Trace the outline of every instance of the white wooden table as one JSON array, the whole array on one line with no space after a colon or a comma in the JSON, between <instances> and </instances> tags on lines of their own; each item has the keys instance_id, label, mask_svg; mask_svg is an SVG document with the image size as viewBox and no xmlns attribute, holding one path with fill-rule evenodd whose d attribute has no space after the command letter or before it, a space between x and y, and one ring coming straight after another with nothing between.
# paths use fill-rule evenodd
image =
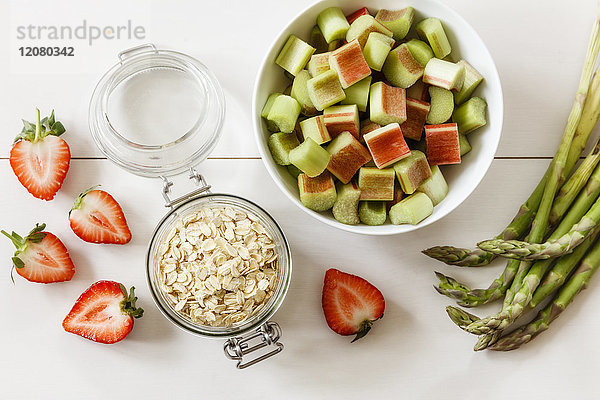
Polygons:
<instances>
[{"instance_id":1,"label":"white wooden table","mask_svg":"<svg viewBox=\"0 0 600 400\"><path fill-rule=\"evenodd\" d=\"M0 398L11 399L191 398L301 399L312 398L345 398L468 399L541 398L598 398L600 390L594 383L600 366L598 303L600 299L599 278L548 331L530 344L513 353L473 352L474 338L458 330L445 315L444 306L452 302L433 291L435 269L478 287L489 283L503 268L502 262L475 271L448 267L420 255L420 249L439 244L468 246L501 230L537 182L559 142L578 81L595 6L594 0L578 1L576 6L558 0L500 1L447 0L482 36L496 61L502 79L506 110L502 142L489 172L473 195L444 220L416 232L394 237L364 237L333 229L312 219L291 204L270 179L258 155L252 134L250 109L253 81L263 54L284 23L309 4L311 0L197 1L104 1L96 3L64 0L51 2L14 0L0 3L0 49L4 61L0 63L2 138L0 169L0 227L23 232L42 221L66 243L78 272L69 284L33 285L18 277L14 286L9 277L11 246L7 240L0 241L0 253L6 270L0 274L1 331ZM200 59L216 73L226 93L228 109L222 138L212 157L201 165L201 172L218 191L238 194L261 204L280 222L292 246L294 269L292 284L284 304L274 319L283 327L285 351L275 358L242 372L222 355L222 342L197 338L179 330L162 316L152 302L145 280L144 255L152 230L165 211L158 181L129 175L100 156L87 129L87 104L96 81L116 60L116 53L141 41L115 40L98 41L91 46L81 41L52 42L76 47L77 55L71 59L19 58L18 46L42 43L16 40L16 26L30 24L78 24L84 19L95 25L121 24L130 19L146 28L146 42L188 53ZM6 159L13 136L20 130L20 118L33 119L36 105L45 113L54 108L66 127L73 158L66 182L54 201L46 203L31 197L17 182ZM97 344L63 332L60 323L80 293L98 279L113 279L136 287L145 314L125 341L111 346ZM323 275L329 266L359 274L378 286L387 299L386 315L366 338L355 343L328 330L320 305ZM123 247L90 245L79 240L68 227L67 213L77 193L99 182L121 202L134 235L131 243ZM498 309L496 303L475 312L484 315Z\"/></svg>"}]
</instances>

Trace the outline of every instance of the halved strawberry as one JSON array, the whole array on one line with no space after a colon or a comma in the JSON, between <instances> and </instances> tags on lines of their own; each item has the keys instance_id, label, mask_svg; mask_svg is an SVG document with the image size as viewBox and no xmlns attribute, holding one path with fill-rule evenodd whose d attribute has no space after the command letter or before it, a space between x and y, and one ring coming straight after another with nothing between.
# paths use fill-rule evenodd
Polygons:
<instances>
[{"instance_id":1,"label":"halved strawberry","mask_svg":"<svg viewBox=\"0 0 600 400\"><path fill-rule=\"evenodd\" d=\"M135 288L131 287L129 294L122 284L112 281L103 280L95 283L82 293L69 313L63 321L62 325L65 331L76 334L90 340L101 343L110 344L123 340L132 330L134 323L134 318L140 318L143 314L143 309L135 307L137 298L134 293Z\"/></svg>"},{"instance_id":2,"label":"halved strawberry","mask_svg":"<svg viewBox=\"0 0 600 400\"><path fill-rule=\"evenodd\" d=\"M37 109L37 119L35 125L23 119L24 128L16 138L10 153L10 165L21 184L35 197L45 200L52 200L62 185L69 168L71 155L69 147L65 141L58 137L66 131L61 122L55 121L54 113L40 121L40 111Z\"/></svg>"},{"instance_id":3,"label":"halved strawberry","mask_svg":"<svg viewBox=\"0 0 600 400\"><path fill-rule=\"evenodd\" d=\"M364 279L360 277L342 272L336 269L329 269L325 275L322 299L322 305L327 323L332 330L341 335L356 335L352 342L364 337L370 330L373 322L383 316L385 305L384 297L378 289Z\"/></svg>"},{"instance_id":4,"label":"halved strawberry","mask_svg":"<svg viewBox=\"0 0 600 400\"><path fill-rule=\"evenodd\" d=\"M49 232L44 232L45 224L36 224L36 227L24 238L13 231L11 234L3 230L0 232L11 240L17 249L12 258L13 265L19 275L32 282L41 283L50 283L67 281L71 280L75 272L74 266L64 245L56 236Z\"/></svg>"},{"instance_id":5,"label":"halved strawberry","mask_svg":"<svg viewBox=\"0 0 600 400\"><path fill-rule=\"evenodd\" d=\"M123 212L117 201L107 192L100 190L96 190L92 187L79 195L75 202L73 207L69 214L70 225L74 233L84 241L94 243L125 244L131 240L131 233L129 229Z\"/></svg>"}]
</instances>

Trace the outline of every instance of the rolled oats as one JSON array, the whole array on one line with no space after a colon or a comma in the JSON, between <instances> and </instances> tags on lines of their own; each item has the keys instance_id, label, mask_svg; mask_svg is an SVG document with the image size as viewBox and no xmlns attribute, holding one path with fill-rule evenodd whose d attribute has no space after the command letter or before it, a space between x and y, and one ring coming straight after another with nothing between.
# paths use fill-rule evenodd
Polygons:
<instances>
[{"instance_id":1,"label":"rolled oats","mask_svg":"<svg viewBox=\"0 0 600 400\"><path fill-rule=\"evenodd\" d=\"M276 245L257 217L229 207L205 207L176 221L175 225L159 248L159 273L160 287L175 310L187 316L193 321L203 325L218 326L227 326L245 321L260 311L274 294L278 275L277 255L275 251Z\"/></svg>"}]
</instances>

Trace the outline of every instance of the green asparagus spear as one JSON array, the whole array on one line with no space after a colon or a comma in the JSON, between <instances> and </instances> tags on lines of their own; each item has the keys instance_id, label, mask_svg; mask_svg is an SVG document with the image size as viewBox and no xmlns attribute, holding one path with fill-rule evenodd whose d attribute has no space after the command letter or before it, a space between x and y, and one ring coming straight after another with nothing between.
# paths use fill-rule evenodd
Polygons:
<instances>
[{"instance_id":1,"label":"green asparagus spear","mask_svg":"<svg viewBox=\"0 0 600 400\"><path fill-rule=\"evenodd\" d=\"M459 308L451 306L447 306L446 311L451 320L459 327L463 328L478 320L478 317L463 310Z\"/></svg>"},{"instance_id":2,"label":"green asparagus spear","mask_svg":"<svg viewBox=\"0 0 600 400\"><path fill-rule=\"evenodd\" d=\"M500 351L508 351L513 350L530 341L547 329L552 322L566 309L573 300L577 294L587 287L592 277L600 266L600 241L597 241L577 269L562 288L558 292L553 301L537 314L533 321L503 337L494 344L488 348L491 350Z\"/></svg>"}]
</instances>

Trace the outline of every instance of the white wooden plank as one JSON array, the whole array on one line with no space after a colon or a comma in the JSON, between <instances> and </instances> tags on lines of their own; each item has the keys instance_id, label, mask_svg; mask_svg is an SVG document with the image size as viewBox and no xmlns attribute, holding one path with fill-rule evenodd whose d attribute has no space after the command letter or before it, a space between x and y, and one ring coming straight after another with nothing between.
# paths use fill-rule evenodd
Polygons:
<instances>
[{"instance_id":1,"label":"white wooden plank","mask_svg":"<svg viewBox=\"0 0 600 400\"><path fill-rule=\"evenodd\" d=\"M32 198L19 187L5 160L0 163L0 186L10 188L1 195L2 228L26 231L34 222L43 220L66 242L78 269L73 282L46 286L30 284L19 278L13 287L7 275L11 248L6 240L0 241L0 254L5 258L6 273L0 275L0 299L5 328L0 331L0 341L6 344L0 366L4 379L0 389L3 398L18 399L44 398L83 399L105 398L107 391L118 390L120 397L166 398L198 397L249 398L339 398L358 399L368 397L432 398L441 396L452 399L486 391L490 399L513 398L535 398L548 393L553 397L592 398L600 394L591 383L600 364L595 344L600 325L594 307L600 298L597 280L545 334L515 353L472 353L474 338L460 331L445 317L444 306L451 303L433 291L434 269L453 275L479 287L501 272L502 262L483 269L459 269L441 265L418 253L421 249L434 244L470 245L501 230L536 183L548 161L497 160L478 189L464 204L443 220L418 232L392 237L365 237L346 233L316 222L290 203L269 178L260 160L208 160L200 168L216 191L233 193L250 198L265 207L281 224L291 243L294 263L293 281L286 300L274 319L283 327L285 350L279 356L243 372L235 371L233 363L222 356L222 341L197 338L179 330L162 317L152 303L144 278L144 249L156 222L164 212L159 181L133 177L102 160L74 160L64 187L54 201L47 203ZM126 340L113 346L98 345L63 332L60 323L79 294L94 281L101 279L115 279L136 287L146 313ZM386 314L366 338L352 344L331 332L325 323L320 304L322 281L326 268L333 267L359 274L378 286L386 298ZM67 213L75 194L96 183L102 183L122 204L134 235L132 243L123 247L83 244L68 228ZM493 312L496 305L477 313ZM521 385L523 378L532 384Z\"/></svg>"}]
</instances>

